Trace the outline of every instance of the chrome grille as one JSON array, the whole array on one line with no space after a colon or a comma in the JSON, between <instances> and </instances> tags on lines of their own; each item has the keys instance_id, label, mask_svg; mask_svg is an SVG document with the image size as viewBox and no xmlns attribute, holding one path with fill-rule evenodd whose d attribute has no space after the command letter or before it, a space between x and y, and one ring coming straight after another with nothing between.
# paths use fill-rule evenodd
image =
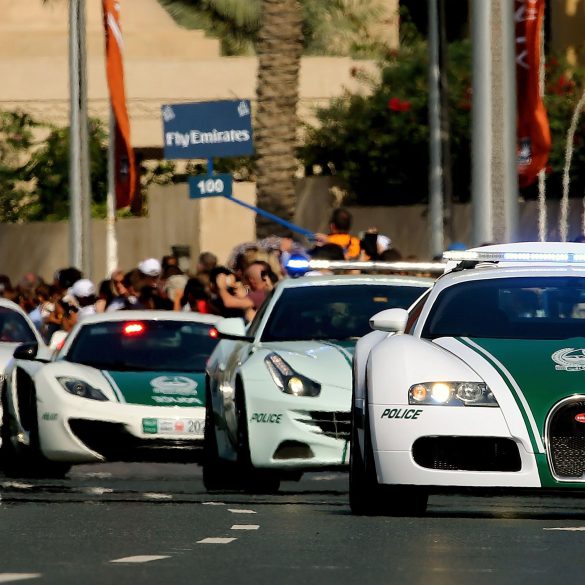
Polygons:
<instances>
[{"instance_id":1,"label":"chrome grille","mask_svg":"<svg viewBox=\"0 0 585 585\"><path fill-rule=\"evenodd\" d=\"M585 414L585 400L579 399L561 404L551 415L548 426L548 453L553 474L560 479L582 479L585 474L585 423L576 421L577 414Z\"/></svg>"}]
</instances>

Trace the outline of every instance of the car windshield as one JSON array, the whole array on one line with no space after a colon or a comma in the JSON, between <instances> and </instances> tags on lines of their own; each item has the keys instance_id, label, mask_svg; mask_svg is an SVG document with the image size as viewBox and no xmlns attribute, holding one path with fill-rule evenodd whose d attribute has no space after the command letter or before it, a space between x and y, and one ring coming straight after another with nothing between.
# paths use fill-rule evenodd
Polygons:
<instances>
[{"instance_id":1,"label":"car windshield","mask_svg":"<svg viewBox=\"0 0 585 585\"><path fill-rule=\"evenodd\" d=\"M380 284L335 284L286 288L278 299L272 311L262 334L261 341L284 341L317 339L330 340L357 339L370 331L369 320L373 315L382 310L394 307L407 308L426 290L423 286Z\"/></svg>"},{"instance_id":2,"label":"car windshield","mask_svg":"<svg viewBox=\"0 0 585 585\"><path fill-rule=\"evenodd\" d=\"M0 342L36 342L37 340L30 326L24 317L16 311L6 307L0 307Z\"/></svg>"},{"instance_id":3,"label":"car windshield","mask_svg":"<svg viewBox=\"0 0 585 585\"><path fill-rule=\"evenodd\" d=\"M422 338L450 337L504 338L517 339L562 339L585 336L585 279L577 277L522 277L518 278L495 278L461 283L450 287L440 292L423 327Z\"/></svg>"},{"instance_id":4,"label":"car windshield","mask_svg":"<svg viewBox=\"0 0 585 585\"><path fill-rule=\"evenodd\" d=\"M103 322L84 325L79 331L63 359L67 361L83 364L101 369L135 371L168 371L173 372L204 371L207 359L217 343L216 337L211 335L212 326L208 324L168 320L152 321L119 321Z\"/></svg>"}]
</instances>

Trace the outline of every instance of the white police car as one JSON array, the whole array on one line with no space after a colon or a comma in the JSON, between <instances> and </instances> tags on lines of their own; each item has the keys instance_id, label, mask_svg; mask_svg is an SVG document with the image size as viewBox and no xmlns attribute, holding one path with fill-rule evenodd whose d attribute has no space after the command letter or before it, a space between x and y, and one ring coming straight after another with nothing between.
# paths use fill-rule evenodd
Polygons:
<instances>
[{"instance_id":1,"label":"white police car","mask_svg":"<svg viewBox=\"0 0 585 585\"><path fill-rule=\"evenodd\" d=\"M202 443L205 417L204 369L207 359L218 341L214 325L221 319L217 316L167 311L117 311L87 316L69 333L62 348L49 361L36 343L23 344L16 349L2 393L3 417L0 464L9 475L41 476L62 475L72 464L119 460L196 460L196 447Z\"/></svg>"},{"instance_id":2,"label":"white police car","mask_svg":"<svg viewBox=\"0 0 585 585\"><path fill-rule=\"evenodd\" d=\"M439 278L429 294L409 310L393 309L375 314L370 321L373 331L358 342L354 358L354 381L350 475L350 505L354 514L417 514L426 510L428 494L438 487L585 489L585 245L562 243L523 243L481 247L467 252L451 252L447 273Z\"/></svg>"},{"instance_id":3,"label":"white police car","mask_svg":"<svg viewBox=\"0 0 585 585\"><path fill-rule=\"evenodd\" d=\"M429 278L377 275L324 275L283 280L273 291L247 329L241 319L225 319L217 325L221 340L210 358L207 368L206 415L203 478L207 489L243 488L252 491L275 491L282 477L299 477L303 471L347 467L349 459L352 354L357 339L368 331L368 319L373 312L390 307L409 307L434 281Z\"/></svg>"}]
</instances>

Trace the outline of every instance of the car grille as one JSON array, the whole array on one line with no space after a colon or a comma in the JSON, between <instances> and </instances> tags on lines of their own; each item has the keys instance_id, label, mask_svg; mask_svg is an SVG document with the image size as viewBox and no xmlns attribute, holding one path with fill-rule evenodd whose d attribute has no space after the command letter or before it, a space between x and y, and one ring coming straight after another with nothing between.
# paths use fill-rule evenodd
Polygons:
<instances>
[{"instance_id":1,"label":"car grille","mask_svg":"<svg viewBox=\"0 0 585 585\"><path fill-rule=\"evenodd\" d=\"M415 462L422 467L431 469L463 471L512 472L521 471L521 462L518 447L514 441L506 438L492 437L423 437L416 440L412 451Z\"/></svg>"},{"instance_id":2,"label":"car grille","mask_svg":"<svg viewBox=\"0 0 585 585\"><path fill-rule=\"evenodd\" d=\"M577 415L585 414L585 400L581 399L563 404L552 413L548 425L548 438L547 445L550 462L553 474L560 479L585 479L585 423L576 421Z\"/></svg>"},{"instance_id":3,"label":"car grille","mask_svg":"<svg viewBox=\"0 0 585 585\"><path fill-rule=\"evenodd\" d=\"M303 411L298 413L305 416L296 420L313 427L312 430L317 433L321 433L328 437L344 440L350 440L351 425L350 412L313 411Z\"/></svg>"},{"instance_id":4,"label":"car grille","mask_svg":"<svg viewBox=\"0 0 585 585\"><path fill-rule=\"evenodd\" d=\"M124 424L82 419L69 419L69 425L71 430L76 437L90 449L100 454L108 461L136 461L191 462L200 460L202 442L195 440L173 440L152 438L146 439L141 439L129 433Z\"/></svg>"}]
</instances>

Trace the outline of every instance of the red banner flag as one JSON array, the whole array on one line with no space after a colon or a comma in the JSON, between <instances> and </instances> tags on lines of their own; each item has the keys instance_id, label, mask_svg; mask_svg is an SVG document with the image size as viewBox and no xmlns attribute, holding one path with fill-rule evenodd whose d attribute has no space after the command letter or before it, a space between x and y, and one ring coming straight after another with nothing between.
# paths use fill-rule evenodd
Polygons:
<instances>
[{"instance_id":1,"label":"red banner flag","mask_svg":"<svg viewBox=\"0 0 585 585\"><path fill-rule=\"evenodd\" d=\"M129 116L127 111L124 84L124 74L122 56L123 42L119 19L120 4L119 0L102 0L105 30L106 58L106 71L111 103L115 122L115 135L109 138L115 140L114 158L115 162L115 175L116 208L128 207L134 199L136 183L136 167L134 153L131 145Z\"/></svg>"},{"instance_id":2,"label":"red banner flag","mask_svg":"<svg viewBox=\"0 0 585 585\"><path fill-rule=\"evenodd\" d=\"M536 179L539 172L546 167L551 146L551 138L547 114L541 95L539 79L541 52L540 36L544 17L545 0L515 0L515 36L517 87L517 145L519 184L521 188L532 184Z\"/></svg>"}]
</instances>

